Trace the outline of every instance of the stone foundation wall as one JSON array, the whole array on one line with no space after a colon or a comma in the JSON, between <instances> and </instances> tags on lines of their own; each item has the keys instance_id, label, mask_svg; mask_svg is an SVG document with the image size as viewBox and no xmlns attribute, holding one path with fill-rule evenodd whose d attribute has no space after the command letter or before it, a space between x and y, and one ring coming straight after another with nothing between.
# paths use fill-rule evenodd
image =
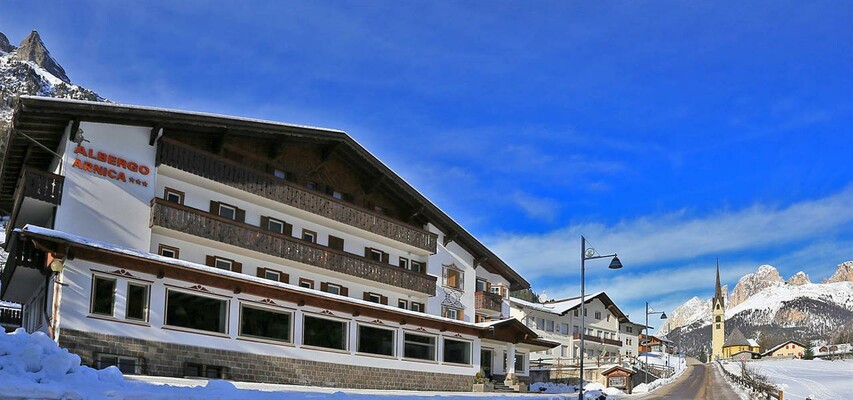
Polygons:
<instances>
[{"instance_id":1,"label":"stone foundation wall","mask_svg":"<svg viewBox=\"0 0 853 400\"><path fill-rule=\"evenodd\" d=\"M472 391L472 376L366 367L255 354L144 340L126 337L63 329L60 333L59 345L80 356L84 365L94 365L96 353L106 353L138 358L142 359L142 374L182 378L186 362L224 367L224 378L240 381L365 389L455 391Z\"/></svg>"}]
</instances>

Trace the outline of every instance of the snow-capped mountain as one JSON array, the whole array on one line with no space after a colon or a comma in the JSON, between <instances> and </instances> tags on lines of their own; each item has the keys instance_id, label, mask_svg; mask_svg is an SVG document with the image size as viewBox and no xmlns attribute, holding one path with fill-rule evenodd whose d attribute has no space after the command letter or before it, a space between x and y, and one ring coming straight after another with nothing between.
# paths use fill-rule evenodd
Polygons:
<instances>
[{"instance_id":1,"label":"snow-capped mountain","mask_svg":"<svg viewBox=\"0 0 853 400\"><path fill-rule=\"evenodd\" d=\"M798 339L827 340L850 324L853 319L853 262L839 264L834 275L822 283L811 283L806 273L801 271L785 281L774 267L764 264L754 273L742 277L726 303L726 332L738 327L747 337L758 339L764 349L786 339ZM668 338L681 342L687 352L698 354L710 346L710 299L704 300L694 297L675 310L670 321L672 332L667 333Z\"/></svg>"},{"instance_id":2,"label":"snow-capped mountain","mask_svg":"<svg viewBox=\"0 0 853 400\"><path fill-rule=\"evenodd\" d=\"M0 32L0 121L6 121L10 118L13 99L19 95L31 95L97 101L107 101L96 93L78 85L72 84L64 69L50 54L37 31L32 31L17 47L11 44L4 34Z\"/></svg>"}]
</instances>

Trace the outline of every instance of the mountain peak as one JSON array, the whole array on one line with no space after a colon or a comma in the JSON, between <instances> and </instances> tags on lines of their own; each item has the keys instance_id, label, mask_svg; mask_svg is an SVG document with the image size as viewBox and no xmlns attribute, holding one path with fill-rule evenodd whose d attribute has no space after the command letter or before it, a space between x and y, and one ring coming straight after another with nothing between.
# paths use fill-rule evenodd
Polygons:
<instances>
[{"instance_id":1,"label":"mountain peak","mask_svg":"<svg viewBox=\"0 0 853 400\"><path fill-rule=\"evenodd\" d=\"M0 51L8 53L15 51L16 47L11 44L6 36L1 32L0 33Z\"/></svg>"},{"instance_id":2,"label":"mountain peak","mask_svg":"<svg viewBox=\"0 0 853 400\"><path fill-rule=\"evenodd\" d=\"M35 63L57 78L66 83L71 83L71 82L62 66L51 57L38 32L34 29L21 43L17 48L16 53L19 59L27 61L31 61Z\"/></svg>"},{"instance_id":3,"label":"mountain peak","mask_svg":"<svg viewBox=\"0 0 853 400\"><path fill-rule=\"evenodd\" d=\"M729 308L736 306L744 301L754 294L767 287L778 285L784 283L783 279L776 268L771 265L765 264L760 266L755 273L747 274L739 280L733 291L729 300Z\"/></svg>"},{"instance_id":4,"label":"mountain peak","mask_svg":"<svg viewBox=\"0 0 853 400\"><path fill-rule=\"evenodd\" d=\"M800 286L811 283L809 277L804 271L800 271L793 275L785 282L790 285Z\"/></svg>"},{"instance_id":5,"label":"mountain peak","mask_svg":"<svg viewBox=\"0 0 853 400\"><path fill-rule=\"evenodd\" d=\"M829 278L823 281L825 283L845 282L846 281L853 282L853 261L846 261L838 265L834 274Z\"/></svg>"}]
</instances>

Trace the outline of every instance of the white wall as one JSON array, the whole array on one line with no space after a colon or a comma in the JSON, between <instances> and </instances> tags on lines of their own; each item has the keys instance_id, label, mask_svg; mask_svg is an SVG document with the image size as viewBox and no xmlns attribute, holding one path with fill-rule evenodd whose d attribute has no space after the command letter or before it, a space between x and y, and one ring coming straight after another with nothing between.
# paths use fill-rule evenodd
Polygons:
<instances>
[{"instance_id":1,"label":"white wall","mask_svg":"<svg viewBox=\"0 0 853 400\"><path fill-rule=\"evenodd\" d=\"M75 153L78 145L66 142L63 171L65 178L61 205L57 211L55 229L106 242L142 250L148 249L150 241L149 221L150 217L150 201L153 197L156 177L155 163L156 147L148 145L150 128L81 122L80 126L87 141L82 143L87 152L91 149L96 156L99 151L148 168L148 174L133 171ZM86 163L110 169L113 178L107 177L75 167L75 162ZM114 178L123 177L124 181Z\"/></svg>"}]
</instances>

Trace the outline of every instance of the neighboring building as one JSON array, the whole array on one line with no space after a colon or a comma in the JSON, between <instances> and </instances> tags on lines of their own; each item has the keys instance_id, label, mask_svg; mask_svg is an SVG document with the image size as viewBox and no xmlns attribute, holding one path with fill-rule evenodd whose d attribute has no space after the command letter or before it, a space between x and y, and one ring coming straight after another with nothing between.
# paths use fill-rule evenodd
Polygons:
<instances>
[{"instance_id":1,"label":"neighboring building","mask_svg":"<svg viewBox=\"0 0 853 400\"><path fill-rule=\"evenodd\" d=\"M722 294L720 275L719 262L717 262L715 295L712 301L712 322L711 327L712 331L711 360L716 360L724 357L723 353L723 349L725 338L725 300Z\"/></svg>"},{"instance_id":2,"label":"neighboring building","mask_svg":"<svg viewBox=\"0 0 853 400\"><path fill-rule=\"evenodd\" d=\"M637 356L640 351L640 337L645 327L643 324L632 322L629 319L628 321L620 323L619 330L620 328L620 337L623 344L621 353L625 358L630 359Z\"/></svg>"},{"instance_id":3,"label":"neighboring building","mask_svg":"<svg viewBox=\"0 0 853 400\"><path fill-rule=\"evenodd\" d=\"M646 335L642 334L640 336L640 343L639 352L662 352L672 354L674 353L674 342L670 341L666 337L660 336L649 335L647 340Z\"/></svg>"},{"instance_id":4,"label":"neighboring building","mask_svg":"<svg viewBox=\"0 0 853 400\"><path fill-rule=\"evenodd\" d=\"M125 372L169 376L203 376L252 381L390 389L470 390L471 379L482 367L507 378L527 376L529 353L556 346L509 316L508 291L530 288L522 277L442 211L344 132L223 116L132 106L23 96L17 100L0 173L0 207L11 214L6 245L10 255L2 276L2 298L25 305L23 326L29 331L42 331L95 367L117 365Z\"/></svg>"},{"instance_id":5,"label":"neighboring building","mask_svg":"<svg viewBox=\"0 0 853 400\"><path fill-rule=\"evenodd\" d=\"M549 376L543 378L564 378L572 376L577 377L580 357L580 339L581 325L579 296L560 300L554 300L543 303L534 303L511 297L511 316L522 322L544 339L559 342L560 346L555 348L531 353L531 369L543 371L551 371ZM600 380L600 373L596 375L595 369L623 363L637 341L635 327L604 291L586 296L585 307L586 313L584 331L585 371L589 374L586 378L590 380ZM631 333L622 337L623 324L630 326ZM631 354L636 357L636 350Z\"/></svg>"},{"instance_id":6,"label":"neighboring building","mask_svg":"<svg viewBox=\"0 0 853 400\"><path fill-rule=\"evenodd\" d=\"M789 340L775 346L772 348L762 353L762 357L772 357L801 358L806 350L806 345L793 340Z\"/></svg>"},{"instance_id":7,"label":"neighboring building","mask_svg":"<svg viewBox=\"0 0 853 400\"><path fill-rule=\"evenodd\" d=\"M723 345L722 354L722 358L730 358L735 357L736 354L743 352L748 352L760 356L760 347L756 341L752 339L747 339L738 328L735 328L726 339Z\"/></svg>"}]
</instances>

